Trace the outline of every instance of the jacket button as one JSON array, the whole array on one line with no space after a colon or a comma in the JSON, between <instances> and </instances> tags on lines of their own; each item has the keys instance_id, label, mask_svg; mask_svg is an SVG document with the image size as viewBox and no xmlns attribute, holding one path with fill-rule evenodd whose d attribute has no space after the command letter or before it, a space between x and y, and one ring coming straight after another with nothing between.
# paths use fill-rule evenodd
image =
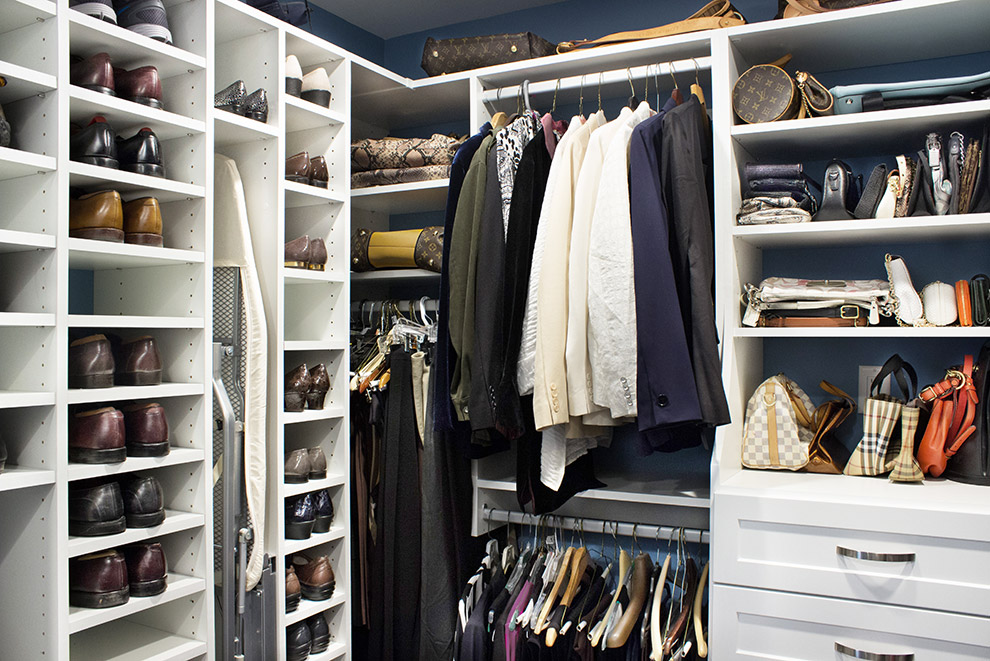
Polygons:
<instances>
[{"instance_id":1,"label":"jacket button","mask_svg":"<svg viewBox=\"0 0 990 661\"><path fill-rule=\"evenodd\" d=\"M665 407L668 405L669 401L668 397L664 394L662 394L657 397L657 403L659 407Z\"/></svg>"}]
</instances>

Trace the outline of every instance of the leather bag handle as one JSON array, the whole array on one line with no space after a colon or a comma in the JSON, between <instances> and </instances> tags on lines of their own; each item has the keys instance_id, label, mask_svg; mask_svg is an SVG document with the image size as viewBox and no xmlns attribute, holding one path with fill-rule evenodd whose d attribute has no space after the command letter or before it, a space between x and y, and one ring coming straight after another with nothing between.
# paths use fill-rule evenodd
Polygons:
<instances>
[{"instance_id":1,"label":"leather bag handle","mask_svg":"<svg viewBox=\"0 0 990 661\"><path fill-rule=\"evenodd\" d=\"M906 402L913 400L917 391L917 376L914 368L896 353L888 359L872 382L870 391L871 395L878 395L880 386L887 376L892 375L897 382ZM904 377L905 373L910 380L910 391Z\"/></svg>"}]
</instances>

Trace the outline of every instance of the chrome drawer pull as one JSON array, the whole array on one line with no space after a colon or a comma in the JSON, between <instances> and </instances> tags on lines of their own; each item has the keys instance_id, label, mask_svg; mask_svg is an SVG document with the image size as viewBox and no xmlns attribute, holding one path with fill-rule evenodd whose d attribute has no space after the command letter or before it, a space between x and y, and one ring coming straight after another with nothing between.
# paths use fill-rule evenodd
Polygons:
<instances>
[{"instance_id":1,"label":"chrome drawer pull","mask_svg":"<svg viewBox=\"0 0 990 661\"><path fill-rule=\"evenodd\" d=\"M863 651L848 647L838 642L835 642L835 650L841 654L858 659L863 659L869 661L914 661L915 656L913 653L903 654L883 654Z\"/></svg>"},{"instance_id":2,"label":"chrome drawer pull","mask_svg":"<svg viewBox=\"0 0 990 661\"><path fill-rule=\"evenodd\" d=\"M855 550L840 546L836 546L836 551L837 555L861 560L890 563L901 563L914 562L916 558L916 553L880 553Z\"/></svg>"}]
</instances>

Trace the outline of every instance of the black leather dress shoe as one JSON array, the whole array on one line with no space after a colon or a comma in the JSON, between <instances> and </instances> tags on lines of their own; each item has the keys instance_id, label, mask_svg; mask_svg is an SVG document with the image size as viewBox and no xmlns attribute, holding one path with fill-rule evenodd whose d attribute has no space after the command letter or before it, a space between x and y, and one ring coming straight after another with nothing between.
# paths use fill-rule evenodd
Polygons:
<instances>
[{"instance_id":1,"label":"black leather dress shoe","mask_svg":"<svg viewBox=\"0 0 990 661\"><path fill-rule=\"evenodd\" d=\"M316 514L316 521L312 532L323 533L329 532L334 516L334 510L332 501L327 490L323 489L315 493L314 498L314 506Z\"/></svg>"},{"instance_id":2,"label":"black leather dress shoe","mask_svg":"<svg viewBox=\"0 0 990 661\"><path fill-rule=\"evenodd\" d=\"M117 534L125 531L126 523L124 505L120 488L116 482L102 483L85 482L74 484L69 493L69 534L76 536L99 536Z\"/></svg>"},{"instance_id":3,"label":"black leather dress shoe","mask_svg":"<svg viewBox=\"0 0 990 661\"><path fill-rule=\"evenodd\" d=\"M70 158L75 161L93 165L118 169L119 165L115 133L103 116L96 116L91 121L89 125L73 133L70 138Z\"/></svg>"},{"instance_id":4,"label":"black leather dress shoe","mask_svg":"<svg viewBox=\"0 0 990 661\"><path fill-rule=\"evenodd\" d=\"M132 476L123 480L121 486L125 514L128 528L147 528L159 525L164 521L165 516L164 497L161 485L157 478L151 477Z\"/></svg>"},{"instance_id":5,"label":"black leather dress shoe","mask_svg":"<svg viewBox=\"0 0 990 661\"><path fill-rule=\"evenodd\" d=\"M316 655L324 652L328 649L330 638L329 626L323 613L319 613L307 619L306 623L310 631L311 641L311 654Z\"/></svg>"},{"instance_id":6,"label":"black leather dress shoe","mask_svg":"<svg viewBox=\"0 0 990 661\"><path fill-rule=\"evenodd\" d=\"M285 535L287 539L309 539L316 521L316 515L311 494L306 494L294 499L287 499L285 504L286 510L285 514L286 520Z\"/></svg>"},{"instance_id":7,"label":"black leather dress shoe","mask_svg":"<svg viewBox=\"0 0 990 661\"><path fill-rule=\"evenodd\" d=\"M132 172L165 178L165 171L160 143L157 137L150 128L145 127L129 139L117 139L117 149L121 169Z\"/></svg>"},{"instance_id":8,"label":"black leather dress shoe","mask_svg":"<svg viewBox=\"0 0 990 661\"><path fill-rule=\"evenodd\" d=\"M288 627L286 631L286 661L304 661L311 654L312 642L311 633L306 621L300 621Z\"/></svg>"}]
</instances>

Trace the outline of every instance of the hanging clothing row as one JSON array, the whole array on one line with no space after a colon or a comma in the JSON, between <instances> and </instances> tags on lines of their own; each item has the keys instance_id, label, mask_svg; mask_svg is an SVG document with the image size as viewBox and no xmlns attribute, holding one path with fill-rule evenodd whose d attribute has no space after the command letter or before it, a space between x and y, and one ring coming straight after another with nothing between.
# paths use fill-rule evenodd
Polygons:
<instances>
[{"instance_id":1,"label":"hanging clothing row","mask_svg":"<svg viewBox=\"0 0 990 661\"><path fill-rule=\"evenodd\" d=\"M585 118L580 113L567 122L533 112L523 89L526 111L511 119L499 113L461 146L455 157L447 206L435 385L436 429L454 434L468 455L476 458L505 450L516 440L519 503L538 512L552 511L578 491L603 486L595 477L589 449L610 445L614 427L635 422L644 451L671 451L700 444L713 427L730 421L721 379L713 299L714 262L711 129L698 79L686 101L677 87L659 112L635 98L610 122L601 109Z\"/></svg>"}]
</instances>

